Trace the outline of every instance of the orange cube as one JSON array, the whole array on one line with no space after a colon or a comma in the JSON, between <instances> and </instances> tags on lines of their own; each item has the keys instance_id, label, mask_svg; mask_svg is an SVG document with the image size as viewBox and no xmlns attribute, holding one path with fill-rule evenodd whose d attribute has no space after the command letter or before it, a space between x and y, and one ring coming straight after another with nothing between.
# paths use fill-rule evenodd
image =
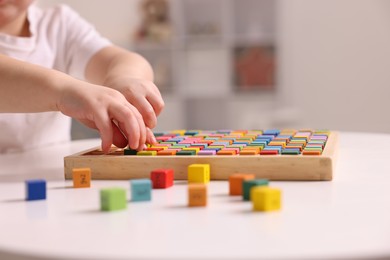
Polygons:
<instances>
[{"instance_id":1,"label":"orange cube","mask_svg":"<svg viewBox=\"0 0 390 260\"><path fill-rule=\"evenodd\" d=\"M255 179L255 175L253 174L240 173L236 173L229 176L229 194L232 195L242 195L243 193L243 181L246 180L250 180Z\"/></svg>"},{"instance_id":2,"label":"orange cube","mask_svg":"<svg viewBox=\"0 0 390 260\"><path fill-rule=\"evenodd\" d=\"M238 153L234 150L228 150L222 149L218 151L217 154L218 155L235 155Z\"/></svg>"},{"instance_id":3,"label":"orange cube","mask_svg":"<svg viewBox=\"0 0 390 260\"><path fill-rule=\"evenodd\" d=\"M161 150L157 152L157 155L164 156L174 155L176 154L176 150L168 149L164 149L166 150Z\"/></svg>"},{"instance_id":4,"label":"orange cube","mask_svg":"<svg viewBox=\"0 0 390 260\"><path fill-rule=\"evenodd\" d=\"M258 150L260 149L255 150L257 149L245 149L241 150L239 154L242 155L258 155L260 151Z\"/></svg>"},{"instance_id":5,"label":"orange cube","mask_svg":"<svg viewBox=\"0 0 390 260\"><path fill-rule=\"evenodd\" d=\"M191 207L203 207L207 205L207 186L204 184L189 184L188 187L188 206Z\"/></svg>"},{"instance_id":6,"label":"orange cube","mask_svg":"<svg viewBox=\"0 0 390 260\"><path fill-rule=\"evenodd\" d=\"M72 172L73 182L73 187L76 188L83 188L90 187L91 179L91 169L89 168L74 168Z\"/></svg>"}]
</instances>

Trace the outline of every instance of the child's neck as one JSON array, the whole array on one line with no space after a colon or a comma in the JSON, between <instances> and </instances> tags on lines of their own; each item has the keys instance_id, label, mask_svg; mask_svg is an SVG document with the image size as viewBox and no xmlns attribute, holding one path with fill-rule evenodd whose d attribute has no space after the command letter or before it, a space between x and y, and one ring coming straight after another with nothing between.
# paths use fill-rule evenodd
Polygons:
<instances>
[{"instance_id":1,"label":"child's neck","mask_svg":"<svg viewBox=\"0 0 390 260\"><path fill-rule=\"evenodd\" d=\"M27 37L31 36L31 34L29 28L29 22L27 18L27 12L18 17L18 18L4 25L0 25L0 32L6 34L14 36L23 37Z\"/></svg>"}]
</instances>

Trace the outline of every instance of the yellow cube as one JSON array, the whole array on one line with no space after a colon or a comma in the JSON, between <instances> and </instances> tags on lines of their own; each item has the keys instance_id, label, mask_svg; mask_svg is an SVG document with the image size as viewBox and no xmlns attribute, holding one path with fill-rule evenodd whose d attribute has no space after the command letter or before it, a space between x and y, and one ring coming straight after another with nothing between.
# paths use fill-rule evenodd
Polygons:
<instances>
[{"instance_id":1,"label":"yellow cube","mask_svg":"<svg viewBox=\"0 0 390 260\"><path fill-rule=\"evenodd\" d=\"M271 211L280 210L281 208L281 190L277 188L273 188L268 186L258 186L260 187L255 187L251 188L250 192L250 196L253 204L253 210L256 211Z\"/></svg>"},{"instance_id":2,"label":"yellow cube","mask_svg":"<svg viewBox=\"0 0 390 260\"><path fill-rule=\"evenodd\" d=\"M210 165L208 164L192 164L188 166L188 182L191 183L208 183L210 180Z\"/></svg>"}]
</instances>

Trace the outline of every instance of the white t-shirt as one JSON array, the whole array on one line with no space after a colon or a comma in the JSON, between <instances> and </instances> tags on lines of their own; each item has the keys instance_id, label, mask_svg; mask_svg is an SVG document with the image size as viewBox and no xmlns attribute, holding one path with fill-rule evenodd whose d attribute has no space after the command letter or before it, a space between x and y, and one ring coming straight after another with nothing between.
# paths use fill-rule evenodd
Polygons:
<instances>
[{"instance_id":1,"label":"white t-shirt","mask_svg":"<svg viewBox=\"0 0 390 260\"><path fill-rule=\"evenodd\" d=\"M30 26L31 37L16 37L0 33L0 53L21 60L64 72L80 79L84 79L85 68L90 58L97 52L104 47L108 46L111 43L106 39L101 37L94 27L84 20L76 13L68 7L64 5L57 6L49 9L43 10L32 4L28 10L28 18ZM70 135L71 119L58 112L45 112L43 113L30 113L26 114L16 113L8 114L0 113L0 153L15 151L20 151L33 148L46 146L51 144L68 141L70 140Z\"/></svg>"}]
</instances>

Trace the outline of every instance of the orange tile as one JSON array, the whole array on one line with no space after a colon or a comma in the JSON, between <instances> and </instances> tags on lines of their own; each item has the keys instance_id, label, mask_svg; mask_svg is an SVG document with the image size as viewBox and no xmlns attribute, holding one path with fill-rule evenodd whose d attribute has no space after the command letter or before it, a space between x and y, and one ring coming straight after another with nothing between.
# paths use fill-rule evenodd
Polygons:
<instances>
[{"instance_id":1,"label":"orange tile","mask_svg":"<svg viewBox=\"0 0 390 260\"><path fill-rule=\"evenodd\" d=\"M244 150L240 151L240 153L238 154L243 155L257 155L259 154L259 150L252 149L254 150L246 149L248 150Z\"/></svg>"},{"instance_id":2,"label":"orange tile","mask_svg":"<svg viewBox=\"0 0 390 260\"><path fill-rule=\"evenodd\" d=\"M229 176L229 194L232 195L242 195L242 191L243 181L246 180L250 180L255 179L255 175L254 174L242 173L237 173Z\"/></svg>"},{"instance_id":3,"label":"orange tile","mask_svg":"<svg viewBox=\"0 0 390 260\"><path fill-rule=\"evenodd\" d=\"M207 205L207 186L204 184L189 184L188 187L188 206L191 207L203 207Z\"/></svg>"},{"instance_id":4,"label":"orange tile","mask_svg":"<svg viewBox=\"0 0 390 260\"><path fill-rule=\"evenodd\" d=\"M236 155L236 150L219 150L217 153L217 155Z\"/></svg>"},{"instance_id":5,"label":"orange tile","mask_svg":"<svg viewBox=\"0 0 390 260\"><path fill-rule=\"evenodd\" d=\"M162 156L166 155L164 156L170 155L174 155L176 154L176 150L172 150L168 149L166 150L161 150L157 152L157 155L162 155Z\"/></svg>"},{"instance_id":6,"label":"orange tile","mask_svg":"<svg viewBox=\"0 0 390 260\"><path fill-rule=\"evenodd\" d=\"M91 179L91 172L90 168L74 168L72 171L73 183L73 187L76 188L81 188L90 187Z\"/></svg>"},{"instance_id":7,"label":"orange tile","mask_svg":"<svg viewBox=\"0 0 390 260\"><path fill-rule=\"evenodd\" d=\"M322 151L318 150L303 150L302 153L304 155L321 155L322 153Z\"/></svg>"}]
</instances>

